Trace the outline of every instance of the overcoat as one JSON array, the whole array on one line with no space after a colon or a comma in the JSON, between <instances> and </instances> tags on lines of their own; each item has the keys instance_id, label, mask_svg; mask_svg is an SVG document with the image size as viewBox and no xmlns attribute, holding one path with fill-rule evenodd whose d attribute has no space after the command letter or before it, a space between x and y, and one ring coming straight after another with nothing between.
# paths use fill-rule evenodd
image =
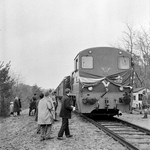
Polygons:
<instances>
[{"instance_id":1,"label":"overcoat","mask_svg":"<svg viewBox=\"0 0 150 150\"><path fill-rule=\"evenodd\" d=\"M142 105L143 109L147 109L148 107L148 99L147 95L143 95L142 101Z\"/></svg>"},{"instance_id":2,"label":"overcoat","mask_svg":"<svg viewBox=\"0 0 150 150\"><path fill-rule=\"evenodd\" d=\"M61 101L62 102L61 107L60 113L60 117L70 119L71 117L71 111L74 109L70 106L72 106L72 102L68 95L64 95Z\"/></svg>"},{"instance_id":3,"label":"overcoat","mask_svg":"<svg viewBox=\"0 0 150 150\"><path fill-rule=\"evenodd\" d=\"M20 110L19 102L18 99L15 99L14 102L13 112L19 112Z\"/></svg>"},{"instance_id":4,"label":"overcoat","mask_svg":"<svg viewBox=\"0 0 150 150\"><path fill-rule=\"evenodd\" d=\"M38 124L42 125L43 124L52 124L53 122L53 108L54 110L53 105L49 99L51 99L49 97L45 97L39 101L38 108Z\"/></svg>"},{"instance_id":5,"label":"overcoat","mask_svg":"<svg viewBox=\"0 0 150 150\"><path fill-rule=\"evenodd\" d=\"M38 106L40 99L37 99L36 102L36 108L35 121L39 120L38 119Z\"/></svg>"}]
</instances>

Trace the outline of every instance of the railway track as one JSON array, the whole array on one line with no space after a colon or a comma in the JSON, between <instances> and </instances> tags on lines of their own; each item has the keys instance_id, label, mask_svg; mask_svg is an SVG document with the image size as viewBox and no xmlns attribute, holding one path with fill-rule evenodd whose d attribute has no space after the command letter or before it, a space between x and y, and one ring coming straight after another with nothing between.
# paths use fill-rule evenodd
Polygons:
<instances>
[{"instance_id":1,"label":"railway track","mask_svg":"<svg viewBox=\"0 0 150 150\"><path fill-rule=\"evenodd\" d=\"M85 116L82 116L97 127L102 130L110 136L116 140L128 149L131 150L149 150L150 148L150 130L143 128L133 124L117 118L113 118L108 120L109 119L101 120L97 120L89 118Z\"/></svg>"}]
</instances>

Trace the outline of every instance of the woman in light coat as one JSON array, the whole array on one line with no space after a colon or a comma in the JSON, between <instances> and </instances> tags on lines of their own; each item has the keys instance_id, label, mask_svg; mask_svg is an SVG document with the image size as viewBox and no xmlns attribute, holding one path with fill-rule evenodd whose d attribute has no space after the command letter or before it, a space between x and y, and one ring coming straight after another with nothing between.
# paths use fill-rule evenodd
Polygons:
<instances>
[{"instance_id":1,"label":"woman in light coat","mask_svg":"<svg viewBox=\"0 0 150 150\"><path fill-rule=\"evenodd\" d=\"M38 124L40 124L41 128L41 141L45 140L46 139L52 139L51 135L50 137L51 132L51 128L54 121L53 114L54 108L49 96L49 92L46 92L44 97L39 101L38 108Z\"/></svg>"},{"instance_id":2,"label":"woman in light coat","mask_svg":"<svg viewBox=\"0 0 150 150\"><path fill-rule=\"evenodd\" d=\"M10 102L10 115L13 115L13 112L14 102Z\"/></svg>"}]
</instances>

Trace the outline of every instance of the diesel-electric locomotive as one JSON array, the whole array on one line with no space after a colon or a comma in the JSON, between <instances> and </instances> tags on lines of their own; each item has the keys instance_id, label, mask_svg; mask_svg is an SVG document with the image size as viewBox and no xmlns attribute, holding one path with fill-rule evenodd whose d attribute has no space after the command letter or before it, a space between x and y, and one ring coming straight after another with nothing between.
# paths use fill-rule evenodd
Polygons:
<instances>
[{"instance_id":1,"label":"diesel-electric locomotive","mask_svg":"<svg viewBox=\"0 0 150 150\"><path fill-rule=\"evenodd\" d=\"M129 112L131 103L132 88L133 80L132 76L133 74L132 59L131 54L126 51L117 48L107 47L98 47L94 48L90 48L82 51L78 53L74 60L74 69L70 76L65 77L63 80L55 90L57 94L57 98L61 98L63 96L65 88L71 88L71 95L72 99L77 111L84 114L103 115L107 115L112 116L121 114L121 112Z\"/></svg>"}]
</instances>

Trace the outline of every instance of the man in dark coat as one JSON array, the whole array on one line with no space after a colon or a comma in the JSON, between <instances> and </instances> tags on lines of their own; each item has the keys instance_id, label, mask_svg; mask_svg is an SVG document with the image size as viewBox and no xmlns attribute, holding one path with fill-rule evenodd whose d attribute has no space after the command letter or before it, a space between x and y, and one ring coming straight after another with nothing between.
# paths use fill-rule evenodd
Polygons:
<instances>
[{"instance_id":1,"label":"man in dark coat","mask_svg":"<svg viewBox=\"0 0 150 150\"><path fill-rule=\"evenodd\" d=\"M21 106L22 108L21 103L21 99L19 98L18 97L19 109L17 113L18 116L20 116Z\"/></svg>"},{"instance_id":2,"label":"man in dark coat","mask_svg":"<svg viewBox=\"0 0 150 150\"><path fill-rule=\"evenodd\" d=\"M65 91L66 95L64 95L61 101L62 101L60 113L60 117L62 117L62 124L60 129L58 135L57 139L59 140L63 140L63 137L64 131L67 138L72 137L71 133L70 135L69 126L69 120L67 119L71 119L71 111L74 111L75 109L74 105L73 107L72 104L71 99L69 97L70 93L70 89L66 88L68 89L65 89Z\"/></svg>"},{"instance_id":3,"label":"man in dark coat","mask_svg":"<svg viewBox=\"0 0 150 150\"><path fill-rule=\"evenodd\" d=\"M36 113L36 95L35 93L33 97L30 101L29 108L29 117L34 109L34 114L33 115L37 114Z\"/></svg>"}]
</instances>

